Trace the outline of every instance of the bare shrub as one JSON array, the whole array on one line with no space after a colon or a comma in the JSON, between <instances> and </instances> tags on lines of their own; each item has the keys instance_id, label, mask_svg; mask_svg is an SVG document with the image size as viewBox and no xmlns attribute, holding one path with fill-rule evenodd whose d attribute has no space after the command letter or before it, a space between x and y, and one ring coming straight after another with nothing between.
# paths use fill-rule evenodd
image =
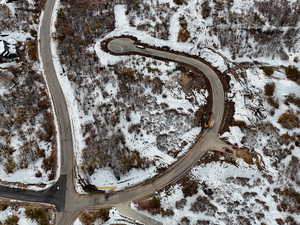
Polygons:
<instances>
[{"instance_id":1,"label":"bare shrub","mask_svg":"<svg viewBox=\"0 0 300 225\"><path fill-rule=\"evenodd\" d=\"M42 11L40 10L44 9L46 2L46 0L37 0L39 1L35 1L36 6L39 11Z\"/></svg>"},{"instance_id":2,"label":"bare shrub","mask_svg":"<svg viewBox=\"0 0 300 225\"><path fill-rule=\"evenodd\" d=\"M37 49L37 41L35 40L28 40L27 43L27 49L28 55L30 59L36 61L37 59L37 54L38 56Z\"/></svg>"},{"instance_id":3,"label":"bare shrub","mask_svg":"<svg viewBox=\"0 0 300 225\"><path fill-rule=\"evenodd\" d=\"M265 95L269 96L273 96L275 88L275 83L273 82L271 83L267 83L264 87L264 91Z\"/></svg>"},{"instance_id":4,"label":"bare shrub","mask_svg":"<svg viewBox=\"0 0 300 225\"><path fill-rule=\"evenodd\" d=\"M186 197L192 196L198 193L198 186L199 186L198 182L195 182L197 181L191 179L187 176L186 176L180 180L180 184L182 185L182 190L185 198Z\"/></svg>"},{"instance_id":5,"label":"bare shrub","mask_svg":"<svg viewBox=\"0 0 300 225\"><path fill-rule=\"evenodd\" d=\"M141 201L138 202L138 209L142 210L146 210L152 214L155 215L159 214L163 216L169 216L174 215L174 214L173 210L169 209L165 209L161 208L160 198L156 196L153 198Z\"/></svg>"},{"instance_id":6,"label":"bare shrub","mask_svg":"<svg viewBox=\"0 0 300 225\"><path fill-rule=\"evenodd\" d=\"M190 38L190 34L188 30L187 29L187 22L185 18L183 17L181 17L179 23L180 21L180 30L178 34L178 42L185 42Z\"/></svg>"},{"instance_id":7,"label":"bare shrub","mask_svg":"<svg viewBox=\"0 0 300 225\"><path fill-rule=\"evenodd\" d=\"M105 208L94 211L84 211L79 217L81 222L85 225L90 225L94 224L95 221L100 218L103 221L101 222L105 222L109 220L109 209L103 209Z\"/></svg>"},{"instance_id":8,"label":"bare shrub","mask_svg":"<svg viewBox=\"0 0 300 225\"><path fill-rule=\"evenodd\" d=\"M278 188L275 188L274 191L277 194L281 195L282 199L283 200L279 203L278 208L282 211L293 213L300 213L300 193L295 190L292 188L286 188L282 189Z\"/></svg>"},{"instance_id":9,"label":"bare shrub","mask_svg":"<svg viewBox=\"0 0 300 225\"><path fill-rule=\"evenodd\" d=\"M57 162L57 156L56 158L57 152L57 151L53 149L50 156L45 158L44 158L42 166L46 171L50 171L50 175L49 173L48 178L50 180L53 180L55 178Z\"/></svg>"},{"instance_id":10,"label":"bare shrub","mask_svg":"<svg viewBox=\"0 0 300 225\"><path fill-rule=\"evenodd\" d=\"M182 218L181 218L180 223L177 224L179 225L190 225L190 219L187 218L189 217L184 217Z\"/></svg>"},{"instance_id":11,"label":"bare shrub","mask_svg":"<svg viewBox=\"0 0 300 225\"><path fill-rule=\"evenodd\" d=\"M8 200L4 200L0 202L0 211L4 211L5 210L9 207L10 203Z\"/></svg>"},{"instance_id":12,"label":"bare shrub","mask_svg":"<svg viewBox=\"0 0 300 225\"><path fill-rule=\"evenodd\" d=\"M42 173L43 172L39 171L35 173L35 177L42 177Z\"/></svg>"},{"instance_id":13,"label":"bare shrub","mask_svg":"<svg viewBox=\"0 0 300 225\"><path fill-rule=\"evenodd\" d=\"M300 71L298 71L297 67L293 66L289 66L285 68L285 71L287 78L298 83L299 85L300 83Z\"/></svg>"},{"instance_id":14,"label":"bare shrub","mask_svg":"<svg viewBox=\"0 0 300 225\"><path fill-rule=\"evenodd\" d=\"M278 121L282 126L283 127L287 129L299 128L300 126L300 122L299 118L295 115L291 113L287 112L283 114L279 117Z\"/></svg>"},{"instance_id":15,"label":"bare shrub","mask_svg":"<svg viewBox=\"0 0 300 225\"><path fill-rule=\"evenodd\" d=\"M206 197L203 197L199 196L193 204L192 203L191 210L194 212L206 212L206 214L211 214L213 215L217 209L217 207L212 204Z\"/></svg>"},{"instance_id":16,"label":"bare shrub","mask_svg":"<svg viewBox=\"0 0 300 225\"><path fill-rule=\"evenodd\" d=\"M268 97L270 98L267 98L268 103L272 106L277 109L279 108L279 102L275 99L272 97Z\"/></svg>"},{"instance_id":17,"label":"bare shrub","mask_svg":"<svg viewBox=\"0 0 300 225\"><path fill-rule=\"evenodd\" d=\"M211 12L211 7L209 5L209 1L204 1L201 5L202 8L201 13L203 18L205 19L210 16Z\"/></svg>"},{"instance_id":18,"label":"bare shrub","mask_svg":"<svg viewBox=\"0 0 300 225\"><path fill-rule=\"evenodd\" d=\"M26 208L25 213L26 216L32 220L36 221L40 225L50 225L50 222L49 222L51 218L50 217L48 210L44 208Z\"/></svg>"},{"instance_id":19,"label":"bare shrub","mask_svg":"<svg viewBox=\"0 0 300 225\"><path fill-rule=\"evenodd\" d=\"M176 3L178 5L186 4L186 0L173 0L175 4Z\"/></svg>"},{"instance_id":20,"label":"bare shrub","mask_svg":"<svg viewBox=\"0 0 300 225\"><path fill-rule=\"evenodd\" d=\"M290 94L290 96L289 94L286 100L285 99L285 104L289 104L290 103L294 104L298 107L300 108L300 97L295 96L294 94Z\"/></svg>"},{"instance_id":21,"label":"bare shrub","mask_svg":"<svg viewBox=\"0 0 300 225\"><path fill-rule=\"evenodd\" d=\"M5 168L5 171L8 173L13 173L15 171L16 167L16 163L14 159L10 156L8 156L7 160L4 164Z\"/></svg>"},{"instance_id":22,"label":"bare shrub","mask_svg":"<svg viewBox=\"0 0 300 225\"><path fill-rule=\"evenodd\" d=\"M19 217L15 215L14 215L7 217L8 218L4 221L4 225L18 225Z\"/></svg>"},{"instance_id":23,"label":"bare shrub","mask_svg":"<svg viewBox=\"0 0 300 225\"><path fill-rule=\"evenodd\" d=\"M55 133L55 129L53 117L52 113L46 111L46 112L43 113L44 120L42 125L45 132L45 135L42 137L40 138L48 142L50 142L52 139Z\"/></svg>"},{"instance_id":24,"label":"bare shrub","mask_svg":"<svg viewBox=\"0 0 300 225\"><path fill-rule=\"evenodd\" d=\"M175 205L176 209L183 209L186 204L187 200L184 198L183 199L176 201Z\"/></svg>"}]
</instances>

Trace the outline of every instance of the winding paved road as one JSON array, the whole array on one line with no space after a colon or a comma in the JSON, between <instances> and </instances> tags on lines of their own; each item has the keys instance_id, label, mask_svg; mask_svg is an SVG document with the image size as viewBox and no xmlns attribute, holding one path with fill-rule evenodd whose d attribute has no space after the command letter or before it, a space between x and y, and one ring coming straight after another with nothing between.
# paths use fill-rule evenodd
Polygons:
<instances>
[{"instance_id":1,"label":"winding paved road","mask_svg":"<svg viewBox=\"0 0 300 225\"><path fill-rule=\"evenodd\" d=\"M146 224L162 224L133 211L129 209L127 203L134 200L138 200L146 198L152 195L157 191L178 180L189 171L192 166L209 150L218 150L222 151L224 147L230 147L219 139L218 134L222 121L224 113L224 90L222 84L214 70L204 63L192 57L186 56L148 47L141 48L141 43L135 43L131 38L115 38L108 42L107 49L113 54L119 54L123 55L136 54L187 64L202 72L208 79L211 86L213 103L212 106L212 118L215 122L211 128L205 130L189 152L182 158L168 168L164 173L145 183L115 193L107 198L102 194L79 195L75 190L73 181L75 164L73 154L72 130L68 112L67 104L56 74L52 58L51 49L51 36L50 31L51 21L55 0L48 0L45 7L43 18L41 22L39 51L47 84L49 88L53 103L56 116L58 120L61 154L61 172L59 182L51 188L43 192L23 191L16 189L7 193L10 189L6 187L6 191L0 188L0 196L10 198L28 201L45 202L52 203L56 205L58 209L56 225L71 225L79 214L82 209L94 209L115 206L124 214Z\"/></svg>"},{"instance_id":2,"label":"winding paved road","mask_svg":"<svg viewBox=\"0 0 300 225\"><path fill-rule=\"evenodd\" d=\"M106 199L103 195L94 194L88 195L80 195L74 192L74 188L70 186L67 186L68 192L66 196L66 204L65 211L71 215L77 216L81 209L95 209L101 207L109 207L133 200L139 200L153 195L155 191L163 188L169 184L179 180L208 150L221 150L225 147L231 147L219 139L218 134L222 121L224 113L224 92L222 84L214 70L204 63L191 57L185 56L151 48L138 48L132 39L126 38L117 38L110 41L107 46L108 50L113 54L122 54L126 55L131 54L139 54L187 64L206 75L210 83L211 87L213 100L212 109L212 118L215 122L213 126L209 129L204 131L202 135L198 140L190 151L181 159L171 166L161 175L151 180L151 182L146 183L117 192L113 195ZM61 216L68 221L63 221L57 224L69 224L73 221L74 217ZM129 212L128 208L123 210L119 207L121 212ZM142 222L149 225L149 221L144 220ZM138 218L135 218L141 220L142 216ZM130 215L133 216L132 210ZM71 198L67 196L75 196Z\"/></svg>"}]
</instances>

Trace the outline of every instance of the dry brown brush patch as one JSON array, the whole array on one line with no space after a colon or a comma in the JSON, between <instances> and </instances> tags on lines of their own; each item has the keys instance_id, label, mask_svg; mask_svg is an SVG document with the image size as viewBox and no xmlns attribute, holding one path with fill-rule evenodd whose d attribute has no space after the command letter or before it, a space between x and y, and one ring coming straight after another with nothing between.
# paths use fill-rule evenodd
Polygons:
<instances>
[{"instance_id":1,"label":"dry brown brush patch","mask_svg":"<svg viewBox=\"0 0 300 225\"><path fill-rule=\"evenodd\" d=\"M297 115L296 115L291 112L288 112L284 113L279 117L278 122L279 124L280 122L281 126L287 129L299 128L300 126L300 120Z\"/></svg>"},{"instance_id":2,"label":"dry brown brush patch","mask_svg":"<svg viewBox=\"0 0 300 225\"><path fill-rule=\"evenodd\" d=\"M264 88L264 92L266 96L273 96L275 89L275 84L276 83L273 82L265 84Z\"/></svg>"},{"instance_id":3,"label":"dry brown brush patch","mask_svg":"<svg viewBox=\"0 0 300 225\"><path fill-rule=\"evenodd\" d=\"M5 220L3 225L18 225L19 217L15 215L11 215L13 216L8 216L6 220Z\"/></svg>"},{"instance_id":4,"label":"dry brown brush patch","mask_svg":"<svg viewBox=\"0 0 300 225\"><path fill-rule=\"evenodd\" d=\"M291 103L294 104L299 108L300 108L300 97L299 97L294 94L290 94L290 96L289 94L286 100L285 99L285 104L287 104L287 105Z\"/></svg>"},{"instance_id":5,"label":"dry brown brush patch","mask_svg":"<svg viewBox=\"0 0 300 225\"><path fill-rule=\"evenodd\" d=\"M25 208L25 216L30 219L37 222L38 225L53 225L54 213L55 209L51 206L50 205L30 203L18 201L13 201L2 199L0 201L0 211L4 211L8 209L12 210L12 214L13 214L11 218L9 216L2 224L0 221L0 225L14 224L18 225L19 216L15 215L21 208Z\"/></svg>"},{"instance_id":6,"label":"dry brown brush patch","mask_svg":"<svg viewBox=\"0 0 300 225\"><path fill-rule=\"evenodd\" d=\"M93 211L85 211L82 213L81 213L79 218L81 222L85 225L93 225L94 223L97 219L101 219L103 223L109 220L109 211L110 209L103 208Z\"/></svg>"},{"instance_id":7,"label":"dry brown brush patch","mask_svg":"<svg viewBox=\"0 0 300 225\"><path fill-rule=\"evenodd\" d=\"M300 84L300 71L296 68L298 67L293 66L289 66L285 68L285 71L287 78L291 80L296 82L296 83Z\"/></svg>"},{"instance_id":8,"label":"dry brown brush patch","mask_svg":"<svg viewBox=\"0 0 300 225\"><path fill-rule=\"evenodd\" d=\"M261 68L266 76L271 76L274 72L274 67L270 66L265 66L261 67Z\"/></svg>"},{"instance_id":9,"label":"dry brown brush patch","mask_svg":"<svg viewBox=\"0 0 300 225\"><path fill-rule=\"evenodd\" d=\"M161 208L161 205L160 200L158 196L155 196L149 199L143 200L136 202L137 204L137 208L140 210L145 210L152 214L152 215L156 215L159 214L163 216L169 216L174 215L174 214L173 210L169 209L165 209Z\"/></svg>"},{"instance_id":10,"label":"dry brown brush patch","mask_svg":"<svg viewBox=\"0 0 300 225\"><path fill-rule=\"evenodd\" d=\"M25 209L25 215L32 220L37 222L40 225L50 225L51 217L50 212L47 210L43 208L35 208L29 207Z\"/></svg>"}]
</instances>

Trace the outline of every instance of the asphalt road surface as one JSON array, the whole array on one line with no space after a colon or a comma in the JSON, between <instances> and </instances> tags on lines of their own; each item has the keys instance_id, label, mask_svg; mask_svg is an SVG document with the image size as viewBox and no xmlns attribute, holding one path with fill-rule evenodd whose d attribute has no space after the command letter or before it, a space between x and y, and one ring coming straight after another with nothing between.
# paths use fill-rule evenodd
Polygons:
<instances>
[{"instance_id":1,"label":"asphalt road surface","mask_svg":"<svg viewBox=\"0 0 300 225\"><path fill-rule=\"evenodd\" d=\"M117 38L110 41L107 46L108 50L113 54L120 54L127 55L132 54L143 55L186 64L194 67L197 71L201 71L208 79L211 86L213 103L212 106L212 118L215 122L211 128L205 130L202 135L186 155L168 168L165 172L151 180L125 190L116 192L107 198L102 194L79 195L75 190L73 176L75 166L73 152L72 130L66 101L55 71L50 47L51 41L50 29L51 21L55 0L48 0L45 7L43 18L41 22L39 49L40 56L43 66L47 84L49 88L59 126L59 132L61 151L61 168L59 181L51 188L42 192L26 191L18 189L12 189L4 187L0 187L0 197L3 197L28 201L45 202L55 204L58 210L56 222L57 225L71 225L79 214L82 209L94 209L106 207L117 206L121 213L136 219L145 224L162 224L129 209L127 202L146 198L152 195L169 184L175 182L188 172L207 151L212 150L221 150L229 146L221 141L218 134L222 121L224 113L224 90L222 84L214 70L204 63L192 57L186 56L148 47L142 47L129 38Z\"/></svg>"}]
</instances>

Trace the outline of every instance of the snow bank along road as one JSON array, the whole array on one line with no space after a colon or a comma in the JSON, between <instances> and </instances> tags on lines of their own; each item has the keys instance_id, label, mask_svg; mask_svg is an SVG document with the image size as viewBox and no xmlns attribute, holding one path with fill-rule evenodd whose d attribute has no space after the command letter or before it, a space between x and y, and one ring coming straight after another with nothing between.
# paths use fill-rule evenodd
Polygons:
<instances>
[{"instance_id":1,"label":"snow bank along road","mask_svg":"<svg viewBox=\"0 0 300 225\"><path fill-rule=\"evenodd\" d=\"M182 158L168 168L164 173L145 183L115 193L107 198L102 194L79 195L75 190L73 180L73 175L75 166L74 161L73 152L72 131L66 102L61 88L58 81L52 59L50 44L51 44L50 26L55 0L48 0L45 7L39 35L40 38L39 49L47 84L49 88L59 126L61 153L61 172L59 180L54 186L47 190L41 192L27 191L23 191L19 189L0 188L0 197L39 202L45 202L55 204L58 210L56 222L57 225L71 225L82 209L94 209L115 206L123 213L135 218L146 224L162 224L134 213L127 208L129 201L142 199L148 197L169 184L178 180L209 150L218 150L222 151L225 147L231 149L228 145L219 139L218 134L222 121L224 112L224 90L222 84L214 70L204 63L192 57L186 56L148 47L142 48L133 40L129 38L116 38L109 41L106 47L111 54L127 55L132 54L138 54L181 63L191 66L200 71L208 78L211 86L213 102L212 107L212 118L215 122L213 126L203 132L201 136L190 151Z\"/></svg>"}]
</instances>

